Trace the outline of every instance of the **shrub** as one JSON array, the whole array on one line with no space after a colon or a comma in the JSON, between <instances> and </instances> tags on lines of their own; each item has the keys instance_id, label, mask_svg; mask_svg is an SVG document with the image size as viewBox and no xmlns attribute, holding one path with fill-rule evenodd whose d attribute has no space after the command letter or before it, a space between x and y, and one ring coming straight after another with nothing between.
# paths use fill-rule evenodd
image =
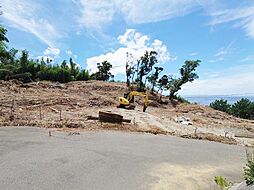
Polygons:
<instances>
[{"instance_id":1,"label":"shrub","mask_svg":"<svg viewBox=\"0 0 254 190\"><path fill-rule=\"evenodd\" d=\"M248 160L248 161L245 168L244 169L244 177L246 181L246 184L249 185L253 185L254 183L254 161L252 160Z\"/></svg>"},{"instance_id":2,"label":"shrub","mask_svg":"<svg viewBox=\"0 0 254 190\"><path fill-rule=\"evenodd\" d=\"M227 181L224 177L220 176L215 176L214 179L215 183L219 186L220 190L228 190L232 185L232 183Z\"/></svg>"},{"instance_id":3,"label":"shrub","mask_svg":"<svg viewBox=\"0 0 254 190\"><path fill-rule=\"evenodd\" d=\"M245 167L244 168L244 178L246 182L247 185L254 185L254 155L252 152L249 156L247 153L247 163Z\"/></svg>"},{"instance_id":4,"label":"shrub","mask_svg":"<svg viewBox=\"0 0 254 190\"><path fill-rule=\"evenodd\" d=\"M216 100L209 105L211 108L221 111L228 113L230 112L231 106L232 105L228 104L227 100L221 99L220 100Z\"/></svg>"},{"instance_id":5,"label":"shrub","mask_svg":"<svg viewBox=\"0 0 254 190\"><path fill-rule=\"evenodd\" d=\"M86 70L81 70L77 76L76 79L78 81L82 81L82 80L86 81L90 79L90 76L88 71Z\"/></svg>"},{"instance_id":6,"label":"shrub","mask_svg":"<svg viewBox=\"0 0 254 190\"><path fill-rule=\"evenodd\" d=\"M242 98L242 99L238 101L233 105L232 104L231 112L233 116L234 114L234 116L246 119L254 119L254 102L252 102L248 99L246 98Z\"/></svg>"}]
</instances>

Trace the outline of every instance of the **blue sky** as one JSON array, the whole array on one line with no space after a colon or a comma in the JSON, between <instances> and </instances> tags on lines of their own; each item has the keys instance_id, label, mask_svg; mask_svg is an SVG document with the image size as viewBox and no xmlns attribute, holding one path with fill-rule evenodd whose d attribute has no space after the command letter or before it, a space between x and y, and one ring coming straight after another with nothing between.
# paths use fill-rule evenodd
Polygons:
<instances>
[{"instance_id":1,"label":"blue sky","mask_svg":"<svg viewBox=\"0 0 254 190\"><path fill-rule=\"evenodd\" d=\"M27 49L32 58L49 57L53 59L55 63L59 63L64 59L71 57L82 67L95 72L97 62L107 60L111 62L116 79L124 79L126 52L131 52L136 60L147 50L156 50L159 54L159 64L165 68L163 74L173 74L177 76L178 70L185 60L195 60L199 58L202 62L197 71L200 77L192 83L185 85L179 94L186 95L207 95L254 94L254 0L156 0L49 0L1 0L3 14L0 21L8 30L9 46L20 50Z\"/></svg>"}]
</instances>

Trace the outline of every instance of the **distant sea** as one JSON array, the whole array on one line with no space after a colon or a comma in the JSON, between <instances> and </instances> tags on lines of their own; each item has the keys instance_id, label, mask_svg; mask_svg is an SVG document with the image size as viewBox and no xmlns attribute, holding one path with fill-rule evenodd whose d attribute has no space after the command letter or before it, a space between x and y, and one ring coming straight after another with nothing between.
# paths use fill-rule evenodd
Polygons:
<instances>
[{"instance_id":1,"label":"distant sea","mask_svg":"<svg viewBox=\"0 0 254 190\"><path fill-rule=\"evenodd\" d=\"M182 96L186 99L192 103L196 103L204 105L209 105L209 104L217 99L222 99L227 100L229 104L233 104L242 98L247 98L252 101L254 101L254 95L250 96L240 96L224 95L220 95L222 96L217 95L215 96Z\"/></svg>"}]
</instances>

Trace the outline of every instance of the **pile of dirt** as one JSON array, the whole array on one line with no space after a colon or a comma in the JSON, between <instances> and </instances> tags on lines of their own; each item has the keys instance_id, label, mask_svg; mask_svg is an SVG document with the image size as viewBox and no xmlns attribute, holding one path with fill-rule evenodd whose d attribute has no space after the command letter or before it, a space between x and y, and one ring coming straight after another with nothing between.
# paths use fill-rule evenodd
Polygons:
<instances>
[{"instance_id":1,"label":"pile of dirt","mask_svg":"<svg viewBox=\"0 0 254 190\"><path fill-rule=\"evenodd\" d=\"M24 84L18 81L0 81L0 126L24 126L22 125L52 128L78 128L86 130L121 130L135 132L147 132L155 134L168 134L191 138L211 140L232 144L236 142L240 144L254 145L251 139L241 138L235 138L234 134L241 132L244 133L254 133L254 121L239 119L222 112L214 110L212 108L195 104L181 104L177 101L171 102L164 96L161 101L158 94L149 94L149 106L146 113L142 113L143 97L135 97L136 110L132 111L120 110L115 107L118 105L118 97L123 95L128 92L125 83L108 82L98 81L77 81L64 84L45 81L28 83ZM97 116L99 111L104 109L111 110L119 113L132 120L132 124L126 124L122 125L116 124L102 124L99 122L85 120L88 115L92 115ZM176 123L174 119L180 116L191 118L194 126L186 126ZM196 135L198 130L199 136Z\"/></svg>"}]
</instances>

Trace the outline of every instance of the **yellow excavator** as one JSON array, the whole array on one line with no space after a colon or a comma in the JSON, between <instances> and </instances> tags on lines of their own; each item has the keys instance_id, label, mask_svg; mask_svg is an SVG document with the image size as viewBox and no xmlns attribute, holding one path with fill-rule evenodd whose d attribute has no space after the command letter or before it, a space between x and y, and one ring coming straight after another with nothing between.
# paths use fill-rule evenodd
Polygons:
<instances>
[{"instance_id":1,"label":"yellow excavator","mask_svg":"<svg viewBox=\"0 0 254 190\"><path fill-rule=\"evenodd\" d=\"M145 112L148 105L149 100L148 99L148 94L146 92L130 91L129 93L125 94L124 93L124 97L119 97L119 105L116 107L120 108L131 109L135 109L135 105L133 105L134 101L134 96L140 96L144 98L144 101L143 112Z\"/></svg>"}]
</instances>

